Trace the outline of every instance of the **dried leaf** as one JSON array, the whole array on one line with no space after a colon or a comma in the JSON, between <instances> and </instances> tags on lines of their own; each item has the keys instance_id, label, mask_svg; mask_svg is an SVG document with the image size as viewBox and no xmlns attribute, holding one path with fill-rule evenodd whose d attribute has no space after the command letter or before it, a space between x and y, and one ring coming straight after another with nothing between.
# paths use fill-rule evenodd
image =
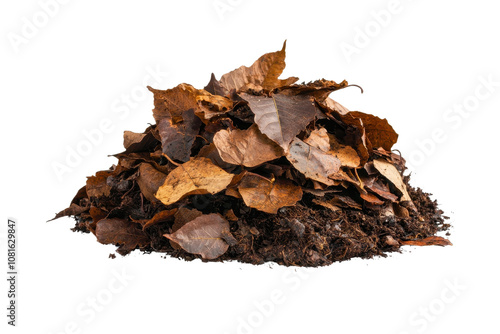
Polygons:
<instances>
[{"instance_id":1,"label":"dried leaf","mask_svg":"<svg viewBox=\"0 0 500 334\"><path fill-rule=\"evenodd\" d=\"M227 96L228 92L220 83L216 78L214 74L215 73L211 73L211 78L208 84L203 89L214 95Z\"/></svg>"},{"instance_id":2,"label":"dried leaf","mask_svg":"<svg viewBox=\"0 0 500 334\"><path fill-rule=\"evenodd\" d=\"M225 162L221 157L214 143L210 143L209 145L206 145L202 147L197 156L198 157L204 157L208 158L217 166L229 172L235 168L236 168L236 166L230 163Z\"/></svg>"},{"instance_id":3,"label":"dried leaf","mask_svg":"<svg viewBox=\"0 0 500 334\"><path fill-rule=\"evenodd\" d=\"M123 255L127 254L137 247L144 247L150 245L150 239L141 229L137 228L137 224L124 219L114 218L109 219L103 219L96 223L96 236L98 241L103 244L110 244L121 245L117 250L117 252Z\"/></svg>"},{"instance_id":4,"label":"dried leaf","mask_svg":"<svg viewBox=\"0 0 500 334\"><path fill-rule=\"evenodd\" d=\"M258 91L263 89L269 91L282 86L289 85L298 80L298 78L293 77L282 80L278 79L285 67L285 54L286 42L285 40L282 50L275 52L265 54L253 63L251 67L242 66L222 76L219 83L227 90L245 91L251 89Z\"/></svg>"},{"instance_id":5,"label":"dried leaf","mask_svg":"<svg viewBox=\"0 0 500 334\"><path fill-rule=\"evenodd\" d=\"M398 135L391 126L385 118L383 119L373 115L364 113L357 111L355 111L350 114L361 119L366 132L366 136L371 143L374 148L381 147L388 151L390 151L392 147L397 141Z\"/></svg>"},{"instance_id":6,"label":"dried leaf","mask_svg":"<svg viewBox=\"0 0 500 334\"><path fill-rule=\"evenodd\" d=\"M335 212L336 211L341 211L341 208L329 202L315 199L313 199L313 203L320 205Z\"/></svg>"},{"instance_id":7,"label":"dried leaf","mask_svg":"<svg viewBox=\"0 0 500 334\"><path fill-rule=\"evenodd\" d=\"M144 197L151 202L157 202L158 200L154 195L157 191L160 186L165 182L167 175L161 172L154 168L151 164L147 163L141 163L139 166L139 173L137 178L137 182Z\"/></svg>"},{"instance_id":8,"label":"dried leaf","mask_svg":"<svg viewBox=\"0 0 500 334\"><path fill-rule=\"evenodd\" d=\"M90 209L87 207L82 207L74 203L70 203L72 204L67 208L61 211L55 215L56 216L48 221L50 221L66 216L75 216L80 214Z\"/></svg>"},{"instance_id":9,"label":"dried leaf","mask_svg":"<svg viewBox=\"0 0 500 334\"><path fill-rule=\"evenodd\" d=\"M264 212L276 214L278 209L285 206L289 206L293 205L302 198L302 191L300 187L296 185L291 181L283 179L270 180L254 173L246 173L242 178L238 186L238 190L247 206L257 209Z\"/></svg>"},{"instance_id":10,"label":"dried leaf","mask_svg":"<svg viewBox=\"0 0 500 334\"><path fill-rule=\"evenodd\" d=\"M319 149L309 145L297 138L295 138L290 145L290 150L286 157L294 167L308 178L321 182L328 185L335 185L335 181L330 177L336 175L340 170L341 164L339 159L330 154L324 152Z\"/></svg>"},{"instance_id":11,"label":"dried leaf","mask_svg":"<svg viewBox=\"0 0 500 334\"><path fill-rule=\"evenodd\" d=\"M342 167L356 168L360 166L361 160L356 150L350 146L341 144L339 140L332 134L328 134L330 141L330 153L339 159Z\"/></svg>"},{"instance_id":12,"label":"dried leaf","mask_svg":"<svg viewBox=\"0 0 500 334\"><path fill-rule=\"evenodd\" d=\"M407 201L412 202L411 198L407 191L406 186L403 181L401 176L397 170L395 166L385 160L381 159L373 160L374 167L386 178L402 193L401 201Z\"/></svg>"},{"instance_id":13,"label":"dried leaf","mask_svg":"<svg viewBox=\"0 0 500 334\"><path fill-rule=\"evenodd\" d=\"M334 81L322 79L311 82L304 85L292 85L279 88L280 93L287 95L293 95L306 94L315 98L316 101L320 102L324 102L327 98L330 93L336 90L344 88L348 86L348 84L345 80L340 83L337 83Z\"/></svg>"},{"instance_id":14,"label":"dried leaf","mask_svg":"<svg viewBox=\"0 0 500 334\"><path fill-rule=\"evenodd\" d=\"M87 178L86 187L86 191L89 197L93 197L108 196L110 195L111 187L107 183L107 178L113 174L112 171L99 171L93 176Z\"/></svg>"},{"instance_id":15,"label":"dried leaf","mask_svg":"<svg viewBox=\"0 0 500 334\"><path fill-rule=\"evenodd\" d=\"M229 234L229 223L218 214L209 214L207 215L202 215L187 223L174 233L170 234L164 234L164 236L181 246L186 251L193 254L200 254L203 259L211 260L220 256L226 252L229 246L223 239L223 234Z\"/></svg>"},{"instance_id":16,"label":"dried leaf","mask_svg":"<svg viewBox=\"0 0 500 334\"><path fill-rule=\"evenodd\" d=\"M419 240L413 240L401 241L402 246L403 245L422 246L434 245L443 246L452 245L452 244L449 240L439 236L432 236Z\"/></svg>"},{"instance_id":17,"label":"dried leaf","mask_svg":"<svg viewBox=\"0 0 500 334\"><path fill-rule=\"evenodd\" d=\"M174 223L172 226L172 233L177 231L178 230L187 223L193 220L198 217L203 215L204 214L200 211L196 209L191 209L184 207L182 207L176 212L175 217ZM170 245L175 249L183 249L180 245L175 242L171 240L169 240Z\"/></svg>"},{"instance_id":18,"label":"dried leaf","mask_svg":"<svg viewBox=\"0 0 500 334\"><path fill-rule=\"evenodd\" d=\"M174 219L174 216L178 210L177 208L173 208L175 209L167 210L163 210L157 213L149 220L148 220L143 224L142 229L145 230L150 227L156 224L163 222L170 221Z\"/></svg>"},{"instance_id":19,"label":"dried leaf","mask_svg":"<svg viewBox=\"0 0 500 334\"><path fill-rule=\"evenodd\" d=\"M329 138L327 130L324 128L319 128L321 129L316 129L311 132L309 136L303 141L312 147L318 148L324 152L326 152L330 151L330 138Z\"/></svg>"},{"instance_id":20,"label":"dried leaf","mask_svg":"<svg viewBox=\"0 0 500 334\"><path fill-rule=\"evenodd\" d=\"M264 135L259 130L255 124L246 130L221 130L215 134L213 141L221 157L225 162L237 165L243 165L247 167L253 167L268 161L276 159L283 156L283 149Z\"/></svg>"},{"instance_id":21,"label":"dried leaf","mask_svg":"<svg viewBox=\"0 0 500 334\"><path fill-rule=\"evenodd\" d=\"M160 187L155 195L163 204L168 205L173 204L185 196L197 194L214 194L225 189L232 179L233 175L216 166L207 158L199 157L201 158L194 158L174 169L166 178L164 184Z\"/></svg>"},{"instance_id":22,"label":"dried leaf","mask_svg":"<svg viewBox=\"0 0 500 334\"><path fill-rule=\"evenodd\" d=\"M162 150L169 158L181 161L183 162L188 161L191 155L191 150L196 137L199 132L202 122L194 113L194 109L189 109L184 111L180 114L182 118L176 123L172 123L172 119L166 117L157 120L157 127L161 138Z\"/></svg>"},{"instance_id":23,"label":"dried leaf","mask_svg":"<svg viewBox=\"0 0 500 334\"><path fill-rule=\"evenodd\" d=\"M309 96L290 96L278 94L274 94L269 97L259 96L255 96L247 94L241 94L241 97L248 102L252 111L255 115L255 122L258 126L260 131L283 148L285 152L288 152L289 144L300 131L304 130L307 125L314 119L318 111L315 103Z\"/></svg>"}]
</instances>

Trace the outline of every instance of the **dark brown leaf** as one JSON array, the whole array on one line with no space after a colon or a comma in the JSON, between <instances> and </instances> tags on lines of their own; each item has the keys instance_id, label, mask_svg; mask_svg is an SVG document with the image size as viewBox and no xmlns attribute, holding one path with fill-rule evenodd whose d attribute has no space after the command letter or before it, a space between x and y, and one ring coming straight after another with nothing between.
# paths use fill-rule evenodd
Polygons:
<instances>
[{"instance_id":1,"label":"dark brown leaf","mask_svg":"<svg viewBox=\"0 0 500 334\"><path fill-rule=\"evenodd\" d=\"M147 163L141 163L139 167L139 174L137 178L137 182L143 195L151 202L156 202L159 200L153 195L157 192L159 187L164 184L167 175L161 172L154 168L151 164Z\"/></svg>"},{"instance_id":2,"label":"dark brown leaf","mask_svg":"<svg viewBox=\"0 0 500 334\"><path fill-rule=\"evenodd\" d=\"M96 236L98 241L103 244L112 244L119 245L117 252L123 255L127 254L138 247L142 248L148 246L150 242L149 237L137 226L138 224L132 222L124 219L114 218L109 219L103 219L96 223Z\"/></svg>"},{"instance_id":3,"label":"dark brown leaf","mask_svg":"<svg viewBox=\"0 0 500 334\"><path fill-rule=\"evenodd\" d=\"M255 96L247 94L240 94L249 104L252 111L255 115L255 121L260 131L283 148L284 152L288 152L290 143L300 131L303 131L308 124L316 117L318 109L312 98L305 96L290 96L278 94L274 94L269 97L259 96Z\"/></svg>"},{"instance_id":4,"label":"dark brown leaf","mask_svg":"<svg viewBox=\"0 0 500 334\"><path fill-rule=\"evenodd\" d=\"M382 119L376 116L356 111L349 113L354 116L361 119L366 132L366 136L371 143L374 148L382 147L386 150L390 151L392 147L397 141L398 135L391 126L386 119Z\"/></svg>"}]
</instances>

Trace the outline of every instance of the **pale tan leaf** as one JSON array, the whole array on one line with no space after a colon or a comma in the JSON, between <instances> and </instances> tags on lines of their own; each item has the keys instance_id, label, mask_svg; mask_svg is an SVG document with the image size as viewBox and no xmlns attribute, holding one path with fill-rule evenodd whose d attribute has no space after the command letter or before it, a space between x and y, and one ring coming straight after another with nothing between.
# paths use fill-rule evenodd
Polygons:
<instances>
[{"instance_id":1,"label":"pale tan leaf","mask_svg":"<svg viewBox=\"0 0 500 334\"><path fill-rule=\"evenodd\" d=\"M329 185L334 185L337 183L330 177L338 174L340 171L341 164L338 158L328 153L326 153L317 148L311 146L297 138L295 138L290 145L290 150L286 157L294 167L308 178Z\"/></svg>"},{"instance_id":2,"label":"pale tan leaf","mask_svg":"<svg viewBox=\"0 0 500 334\"><path fill-rule=\"evenodd\" d=\"M400 191L402 195L401 197L401 201L407 201L412 203L412 200L407 190L402 178L400 174L394 165L390 163L383 159L373 160L373 166L387 179Z\"/></svg>"},{"instance_id":3,"label":"pale tan leaf","mask_svg":"<svg viewBox=\"0 0 500 334\"><path fill-rule=\"evenodd\" d=\"M174 203L186 196L196 194L214 194L225 189L232 179L233 175L216 166L208 158L201 157L194 158L174 169L167 177L163 185L158 190L155 195L164 205L169 205Z\"/></svg>"},{"instance_id":4,"label":"pale tan leaf","mask_svg":"<svg viewBox=\"0 0 500 334\"><path fill-rule=\"evenodd\" d=\"M268 161L276 159L284 155L283 151L280 146L273 142L259 131L257 125L253 124L248 130L222 130L217 132L214 137L213 141L218 151L220 156L225 162L237 165L243 165L247 167L253 167Z\"/></svg>"},{"instance_id":5,"label":"pale tan leaf","mask_svg":"<svg viewBox=\"0 0 500 334\"><path fill-rule=\"evenodd\" d=\"M241 180L238 186L238 190L247 206L269 213L276 214L281 207L293 205L302 198L302 189L289 180L281 179L270 180L254 173L246 173Z\"/></svg>"}]
</instances>

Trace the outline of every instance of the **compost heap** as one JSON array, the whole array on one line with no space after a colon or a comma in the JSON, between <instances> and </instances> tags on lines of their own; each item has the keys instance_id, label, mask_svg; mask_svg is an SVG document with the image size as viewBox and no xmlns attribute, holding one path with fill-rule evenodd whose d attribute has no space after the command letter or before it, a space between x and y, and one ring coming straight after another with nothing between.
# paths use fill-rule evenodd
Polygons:
<instances>
[{"instance_id":1,"label":"compost heap","mask_svg":"<svg viewBox=\"0 0 500 334\"><path fill-rule=\"evenodd\" d=\"M167 90L148 89L154 94L153 116L156 122L142 133L124 132L125 152L113 155L119 160L117 164L88 178L85 186L80 189L69 206L54 217L75 216L77 225L72 230L94 234L100 243L117 245L119 254L126 255L136 248L146 252L159 252L188 260L200 258L204 261L235 260L259 265L268 261L285 265L304 266L320 266L356 257L368 258L397 250L403 245L450 245L450 241L435 234L449 228L435 202L419 189L409 187L407 176L403 176L406 161L392 150L398 136L386 119L358 111L350 111L329 97L330 93L350 86L345 80L339 83L323 79L308 83L295 84L298 78L277 79L285 68L285 43L280 51L265 54L249 67L243 66L216 79L214 75L203 90L184 83Z\"/></svg>"}]
</instances>

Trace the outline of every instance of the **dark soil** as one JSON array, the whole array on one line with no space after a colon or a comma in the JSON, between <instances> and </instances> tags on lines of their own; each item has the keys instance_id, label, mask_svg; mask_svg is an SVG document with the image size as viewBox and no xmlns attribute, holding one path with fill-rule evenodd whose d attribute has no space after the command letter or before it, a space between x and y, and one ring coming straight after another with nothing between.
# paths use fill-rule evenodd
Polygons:
<instances>
[{"instance_id":1,"label":"dark soil","mask_svg":"<svg viewBox=\"0 0 500 334\"><path fill-rule=\"evenodd\" d=\"M333 211L313 203L314 195L305 193L302 200L294 206L281 208L276 215L266 213L241 205L242 201L223 195L211 197L211 203L206 196L192 196L188 208L198 209L204 213L216 212L217 209L222 213L231 209L240 219L230 222L232 235L236 238L237 244L229 247L227 252L213 261L223 261L234 260L245 263L260 264L271 261L285 266L322 266L356 257L368 259L377 256L387 256L388 253L400 250L401 244L397 240L414 240L434 236L437 232L449 230L450 225L444 222L448 217L442 215L442 211L437 208L437 203L430 198L430 194L424 193L421 189L408 186L408 176L405 181L419 216L410 211L410 218L400 218L395 215L383 216L380 211L367 208L362 210L346 209L339 211ZM151 240L151 245L140 249L145 253L160 252L173 257L190 261L202 257L187 252L181 249L174 249L163 235L172 232L172 222L162 222L145 230ZM148 202L140 199L140 192L137 192L137 199L130 202L128 207L132 217L139 212L142 217L150 218L156 213L166 208L162 205L155 207ZM88 233L89 222L78 220L73 230ZM117 211L116 216L123 216L125 212Z\"/></svg>"}]
</instances>

